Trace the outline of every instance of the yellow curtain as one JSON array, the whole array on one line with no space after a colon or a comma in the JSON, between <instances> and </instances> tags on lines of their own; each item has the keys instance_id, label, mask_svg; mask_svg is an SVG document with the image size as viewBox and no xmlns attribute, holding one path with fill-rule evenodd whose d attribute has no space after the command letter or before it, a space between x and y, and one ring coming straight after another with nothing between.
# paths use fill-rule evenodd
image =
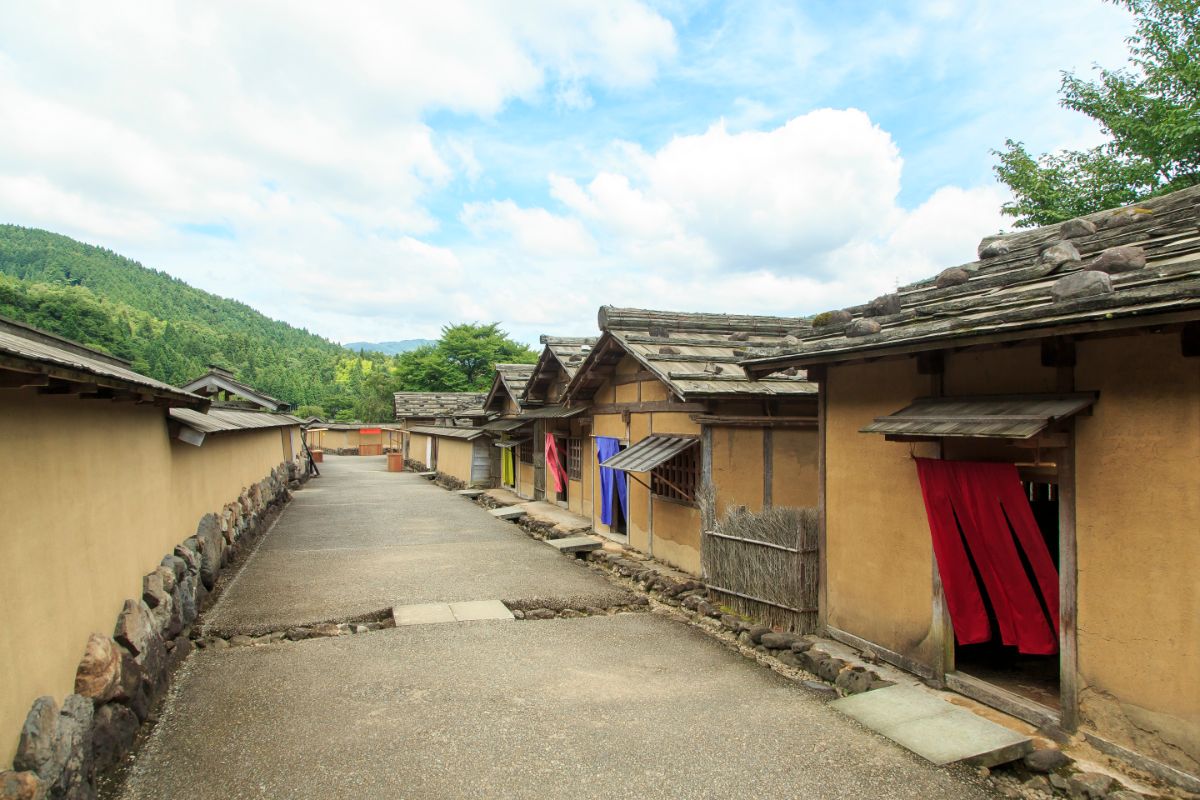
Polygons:
<instances>
[{"instance_id":1,"label":"yellow curtain","mask_svg":"<svg viewBox=\"0 0 1200 800\"><path fill-rule=\"evenodd\" d=\"M515 481L515 474L513 458L513 448L502 448L502 483L508 485L514 485Z\"/></svg>"}]
</instances>

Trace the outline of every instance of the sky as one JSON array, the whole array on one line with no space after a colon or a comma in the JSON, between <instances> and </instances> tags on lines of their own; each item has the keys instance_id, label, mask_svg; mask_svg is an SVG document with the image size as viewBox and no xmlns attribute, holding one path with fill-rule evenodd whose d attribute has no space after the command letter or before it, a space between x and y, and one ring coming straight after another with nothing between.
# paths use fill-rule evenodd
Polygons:
<instances>
[{"instance_id":1,"label":"sky","mask_svg":"<svg viewBox=\"0 0 1200 800\"><path fill-rule=\"evenodd\" d=\"M339 342L435 338L445 323L498 321L517 338L593 334L601 304L683 311L802 315L855 304L972 258L979 239L1007 227L992 152L1014 137L1036 152L1094 145L1103 139L1092 120L1058 106L1060 72L1123 66L1133 21L1124 10L1102 0L853 2L692 2L688 0L551 0L328 3L302 0L92 2L0 0L0 222L44 228L101 246Z\"/></svg>"}]
</instances>

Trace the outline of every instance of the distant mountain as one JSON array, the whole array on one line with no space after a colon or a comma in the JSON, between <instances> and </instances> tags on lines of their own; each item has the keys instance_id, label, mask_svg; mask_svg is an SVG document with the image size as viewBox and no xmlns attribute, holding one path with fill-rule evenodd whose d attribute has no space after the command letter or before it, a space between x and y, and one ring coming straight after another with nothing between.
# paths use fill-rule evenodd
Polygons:
<instances>
[{"instance_id":1,"label":"distant mountain","mask_svg":"<svg viewBox=\"0 0 1200 800\"><path fill-rule=\"evenodd\" d=\"M369 352L378 352L388 355L394 355L410 351L423 346L437 344L436 340L420 339L411 339L407 340L379 342L355 342L345 343L342 347L355 352L362 350Z\"/></svg>"},{"instance_id":2,"label":"distant mountain","mask_svg":"<svg viewBox=\"0 0 1200 800\"><path fill-rule=\"evenodd\" d=\"M335 384L336 367L349 355L338 344L264 315L243 303L213 295L112 252L50 232L11 225L0 225L0 313L132 361L135 370L178 386L202 374L209 363L220 364L257 389L296 405L325 403L331 408L339 407L328 397L340 389Z\"/></svg>"}]
</instances>

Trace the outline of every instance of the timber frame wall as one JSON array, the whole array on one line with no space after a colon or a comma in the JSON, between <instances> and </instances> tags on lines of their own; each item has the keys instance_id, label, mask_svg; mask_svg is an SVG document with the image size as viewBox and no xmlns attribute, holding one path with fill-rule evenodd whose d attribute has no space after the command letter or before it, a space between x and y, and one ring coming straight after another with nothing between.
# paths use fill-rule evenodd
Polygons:
<instances>
[{"instance_id":1,"label":"timber frame wall","mask_svg":"<svg viewBox=\"0 0 1200 800\"><path fill-rule=\"evenodd\" d=\"M1200 570L1200 477L1200 359L1180 345L1180 330L1168 329L947 351L810 368L809 376L820 381L821 619L829 634L851 645L870 648L881 657L934 683L973 697L1029 721L1083 732L1095 745L1179 784L1200 787L1200 698L1193 681L1177 679L1200 665L1200 618L1195 576ZM1092 411L1062 423L1035 457L1054 460L1059 500L1060 709L1049 708L955 670L953 633L931 547L928 524L911 456L979 458L971 439L896 442L858 431L875 418L903 408L916 397L1097 391Z\"/></svg>"}]
</instances>

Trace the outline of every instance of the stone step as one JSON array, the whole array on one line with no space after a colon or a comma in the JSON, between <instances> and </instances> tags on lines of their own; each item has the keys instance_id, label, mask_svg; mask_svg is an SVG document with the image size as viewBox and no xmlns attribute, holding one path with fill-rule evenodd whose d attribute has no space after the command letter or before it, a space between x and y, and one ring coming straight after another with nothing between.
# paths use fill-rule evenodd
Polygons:
<instances>
[{"instance_id":1,"label":"stone step","mask_svg":"<svg viewBox=\"0 0 1200 800\"><path fill-rule=\"evenodd\" d=\"M851 696L830 703L831 707L931 762L938 765L961 762L973 766L990 767L1020 759L1034 749L1030 738L944 700L931 690L910 686L896 685Z\"/></svg>"},{"instance_id":2,"label":"stone step","mask_svg":"<svg viewBox=\"0 0 1200 800\"><path fill-rule=\"evenodd\" d=\"M480 489L462 489L464 490L459 490L455 493L464 497L473 499L484 494L484 490Z\"/></svg>"},{"instance_id":3,"label":"stone step","mask_svg":"<svg viewBox=\"0 0 1200 800\"><path fill-rule=\"evenodd\" d=\"M498 519L509 520L515 519L525 515L526 511L521 506L509 506L489 510L490 514Z\"/></svg>"},{"instance_id":4,"label":"stone step","mask_svg":"<svg viewBox=\"0 0 1200 800\"><path fill-rule=\"evenodd\" d=\"M546 544L564 553L586 552L596 550L603 547L603 543L590 536L575 536L557 539L550 539L544 540Z\"/></svg>"},{"instance_id":5,"label":"stone step","mask_svg":"<svg viewBox=\"0 0 1200 800\"><path fill-rule=\"evenodd\" d=\"M472 621L511 621L515 619L510 610L499 600L480 600L478 601L462 601L450 603L432 603L397 606L392 609L393 619L397 627L417 625L458 623Z\"/></svg>"},{"instance_id":6,"label":"stone step","mask_svg":"<svg viewBox=\"0 0 1200 800\"><path fill-rule=\"evenodd\" d=\"M436 477L437 474L436 471L426 471L417 473L420 477L424 477L428 479L432 479Z\"/></svg>"}]
</instances>

